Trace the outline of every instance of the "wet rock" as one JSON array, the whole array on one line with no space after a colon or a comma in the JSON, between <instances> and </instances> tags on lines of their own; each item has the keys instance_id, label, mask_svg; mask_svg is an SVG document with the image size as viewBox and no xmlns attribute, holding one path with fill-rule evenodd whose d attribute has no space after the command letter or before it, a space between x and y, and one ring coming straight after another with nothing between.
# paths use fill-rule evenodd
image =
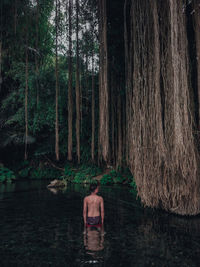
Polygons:
<instances>
[{"instance_id":1,"label":"wet rock","mask_svg":"<svg viewBox=\"0 0 200 267\"><path fill-rule=\"evenodd\" d=\"M51 181L51 183L47 186L48 188L61 187L65 187L66 186L66 182L65 181L54 179L56 180Z\"/></svg>"}]
</instances>

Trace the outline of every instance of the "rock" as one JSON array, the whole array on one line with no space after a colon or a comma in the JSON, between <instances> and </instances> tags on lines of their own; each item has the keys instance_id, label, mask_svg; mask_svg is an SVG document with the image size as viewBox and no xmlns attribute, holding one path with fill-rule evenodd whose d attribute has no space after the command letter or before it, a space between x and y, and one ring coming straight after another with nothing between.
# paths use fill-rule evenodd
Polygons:
<instances>
[{"instance_id":1,"label":"rock","mask_svg":"<svg viewBox=\"0 0 200 267\"><path fill-rule=\"evenodd\" d=\"M51 181L51 183L47 186L48 188L55 187L62 187L66 186L66 182L65 181L54 179L56 180Z\"/></svg>"}]
</instances>

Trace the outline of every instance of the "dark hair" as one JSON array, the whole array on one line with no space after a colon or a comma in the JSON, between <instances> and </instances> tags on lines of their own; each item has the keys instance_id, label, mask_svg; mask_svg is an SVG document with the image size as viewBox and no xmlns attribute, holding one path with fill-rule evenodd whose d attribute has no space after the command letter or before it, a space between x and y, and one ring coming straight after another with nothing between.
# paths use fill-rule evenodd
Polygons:
<instances>
[{"instance_id":1,"label":"dark hair","mask_svg":"<svg viewBox=\"0 0 200 267\"><path fill-rule=\"evenodd\" d=\"M90 184L90 185L89 189L90 193L94 192L98 186L98 183L94 183Z\"/></svg>"}]
</instances>

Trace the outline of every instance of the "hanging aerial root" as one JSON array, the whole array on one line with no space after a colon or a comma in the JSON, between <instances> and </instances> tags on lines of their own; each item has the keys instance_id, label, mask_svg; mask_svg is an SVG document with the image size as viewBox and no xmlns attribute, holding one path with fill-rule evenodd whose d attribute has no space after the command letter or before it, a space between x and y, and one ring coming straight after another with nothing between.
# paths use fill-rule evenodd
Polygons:
<instances>
[{"instance_id":1,"label":"hanging aerial root","mask_svg":"<svg viewBox=\"0 0 200 267\"><path fill-rule=\"evenodd\" d=\"M200 213L200 200L199 157L193 132L195 127L194 122L194 115L192 111L192 100L190 94L191 88L187 41L186 24L185 12L183 11L184 1L175 0L169 0L162 2L162 6L158 1L148 1L132 0L130 28L131 26L131 43L128 47L133 47L133 52L131 56L133 70L132 75L128 75L128 84L132 85L127 113L128 132L128 159L130 167L135 177L139 196L144 204L151 207L159 207L171 212L184 215L194 215Z\"/></svg>"}]
</instances>

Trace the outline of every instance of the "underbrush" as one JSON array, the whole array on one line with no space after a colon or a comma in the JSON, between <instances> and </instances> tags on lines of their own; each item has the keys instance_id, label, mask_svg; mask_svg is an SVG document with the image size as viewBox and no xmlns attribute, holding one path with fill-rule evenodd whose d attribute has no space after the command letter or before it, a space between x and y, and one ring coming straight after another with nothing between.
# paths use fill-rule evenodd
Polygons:
<instances>
[{"instance_id":1,"label":"underbrush","mask_svg":"<svg viewBox=\"0 0 200 267\"><path fill-rule=\"evenodd\" d=\"M21 163L21 166L19 166L18 174L19 178L39 179L55 179L61 175L61 171L58 170L53 168L42 166L43 167L39 167L29 164L29 162L27 161L25 161Z\"/></svg>"},{"instance_id":2,"label":"underbrush","mask_svg":"<svg viewBox=\"0 0 200 267\"><path fill-rule=\"evenodd\" d=\"M95 177L102 173L102 169L94 165L82 165L78 168L74 168L73 166L67 165L65 167L64 175L59 178L62 179L63 179L69 182L75 183L78 184L84 183L91 184L89 183L94 183L97 181L93 178Z\"/></svg>"},{"instance_id":3,"label":"underbrush","mask_svg":"<svg viewBox=\"0 0 200 267\"><path fill-rule=\"evenodd\" d=\"M136 189L136 185L133 176L128 168L125 169L113 170L110 171L110 173L103 175L102 180L101 178L100 182L102 185L121 184L125 184L129 185L135 189Z\"/></svg>"},{"instance_id":4,"label":"underbrush","mask_svg":"<svg viewBox=\"0 0 200 267\"><path fill-rule=\"evenodd\" d=\"M14 176L14 172L7 168L2 166L0 166L0 183L5 183L3 182L9 183L13 182L12 181L16 179L15 174Z\"/></svg>"},{"instance_id":5,"label":"underbrush","mask_svg":"<svg viewBox=\"0 0 200 267\"><path fill-rule=\"evenodd\" d=\"M69 163L65 165L64 171L59 170L48 165L44 162L35 162L23 161L15 167L14 171L12 171L7 168L0 166L0 182L10 182L16 178L39 179L46 179L55 180L53 179L61 180L65 183L86 184L97 183L95 177L102 175L105 170L95 165L91 164L83 164L79 166L70 164ZM133 190L136 190L136 185L133 176L128 168L118 168L117 170L113 169L110 172L103 175L100 181L101 186L102 185L125 184L131 186Z\"/></svg>"}]
</instances>

